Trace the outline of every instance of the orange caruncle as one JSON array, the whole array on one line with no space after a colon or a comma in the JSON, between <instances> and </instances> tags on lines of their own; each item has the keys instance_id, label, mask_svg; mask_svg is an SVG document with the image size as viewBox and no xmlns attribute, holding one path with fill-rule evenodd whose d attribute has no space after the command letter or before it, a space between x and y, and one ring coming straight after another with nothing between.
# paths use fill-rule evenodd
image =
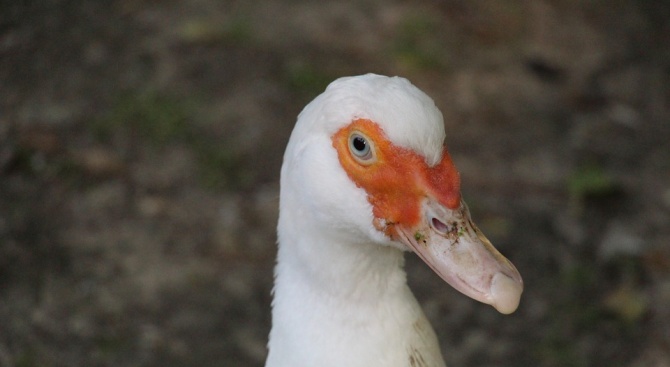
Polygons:
<instances>
[{"instance_id":1,"label":"orange caruncle","mask_svg":"<svg viewBox=\"0 0 670 367\"><path fill-rule=\"evenodd\" d=\"M369 201L373 208L373 214L376 219L375 225L389 236L397 235L393 225L399 223L410 227L417 224L422 215L420 211L422 200L430 196L448 208L455 209L460 206L460 182L459 175L445 147L440 162L431 168L423 157L406 148L396 146L389 141L382 130L375 122L365 119L357 119L334 134L332 138L340 163L355 184L367 192ZM354 132L359 132L368 137L376 159L369 164L361 164L352 155L349 149L349 137Z\"/></svg>"}]
</instances>

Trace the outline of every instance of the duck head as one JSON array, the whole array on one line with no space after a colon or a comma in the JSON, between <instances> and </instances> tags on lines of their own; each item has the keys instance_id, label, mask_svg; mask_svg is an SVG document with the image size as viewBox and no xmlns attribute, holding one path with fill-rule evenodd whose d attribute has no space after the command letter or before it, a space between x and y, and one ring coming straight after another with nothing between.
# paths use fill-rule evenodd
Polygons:
<instances>
[{"instance_id":1,"label":"duck head","mask_svg":"<svg viewBox=\"0 0 670 367\"><path fill-rule=\"evenodd\" d=\"M457 290L474 299L493 306L500 312L507 314L516 311L523 288L522 279L514 265L498 252L472 221L468 208L461 196L459 174L444 144L445 133L442 115L430 98L405 79L368 74L362 76L342 78L335 81L301 112L287 148L282 171L282 205L297 206L303 217L291 219L309 221L309 230L329 232L329 236L364 246L371 244L413 251L443 279Z\"/></svg>"}]
</instances>

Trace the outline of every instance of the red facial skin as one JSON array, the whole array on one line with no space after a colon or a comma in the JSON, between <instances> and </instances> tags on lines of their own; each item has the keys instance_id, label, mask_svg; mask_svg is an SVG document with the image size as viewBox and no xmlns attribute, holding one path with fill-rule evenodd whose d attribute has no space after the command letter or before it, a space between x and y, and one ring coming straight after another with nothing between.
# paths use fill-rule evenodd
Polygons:
<instances>
[{"instance_id":1,"label":"red facial skin","mask_svg":"<svg viewBox=\"0 0 670 367\"><path fill-rule=\"evenodd\" d=\"M372 206L375 219L375 226L392 238L398 236L394 225L399 224L409 228L418 224L422 216L421 203L424 198L430 196L449 209L458 209L461 201L459 175L445 146L441 159L433 168L427 164L424 157L409 149L397 146L390 142L378 124L368 119L358 119L337 131L332 137L333 145L337 152L340 163L351 180L359 187L364 189L368 195L368 200ZM371 146L373 159L363 162L354 156L349 147L349 138L354 131L365 136Z\"/></svg>"}]
</instances>

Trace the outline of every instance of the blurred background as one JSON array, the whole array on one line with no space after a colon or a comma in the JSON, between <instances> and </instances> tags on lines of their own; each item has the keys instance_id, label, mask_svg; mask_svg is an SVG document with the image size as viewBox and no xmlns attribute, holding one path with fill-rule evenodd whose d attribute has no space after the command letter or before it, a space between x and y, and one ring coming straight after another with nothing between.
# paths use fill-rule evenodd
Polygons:
<instances>
[{"instance_id":1,"label":"blurred background","mask_svg":"<svg viewBox=\"0 0 670 367\"><path fill-rule=\"evenodd\" d=\"M664 1L546 0L309 1L305 0L226 1L212 0L0 1L0 366L263 366L269 329L279 171L283 151L298 112L336 77L372 72L404 76L435 99L444 115L449 149L462 175L464 195L479 226L522 273L526 287L518 312L507 317L454 291L411 254L407 254L410 283L437 332L448 366L670 366L670 3Z\"/></svg>"}]
</instances>

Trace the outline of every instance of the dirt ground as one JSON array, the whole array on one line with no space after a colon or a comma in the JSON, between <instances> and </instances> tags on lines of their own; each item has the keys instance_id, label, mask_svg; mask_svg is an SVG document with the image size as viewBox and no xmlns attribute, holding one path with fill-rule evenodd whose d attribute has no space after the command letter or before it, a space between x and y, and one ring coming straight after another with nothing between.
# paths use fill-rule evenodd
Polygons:
<instances>
[{"instance_id":1,"label":"dirt ground","mask_svg":"<svg viewBox=\"0 0 670 367\"><path fill-rule=\"evenodd\" d=\"M411 254L407 254L410 283L438 334L449 366L670 366L670 3L663 1L490 0L392 1L375 0L318 2L302 0L230 1L226 0L0 1L0 366L262 366L266 353L275 245L279 171L282 153L298 112L335 77L373 72L406 77L434 98L444 114L449 149L462 175L464 195L480 227L521 272L526 286L519 310L507 317L454 291Z\"/></svg>"}]
</instances>

